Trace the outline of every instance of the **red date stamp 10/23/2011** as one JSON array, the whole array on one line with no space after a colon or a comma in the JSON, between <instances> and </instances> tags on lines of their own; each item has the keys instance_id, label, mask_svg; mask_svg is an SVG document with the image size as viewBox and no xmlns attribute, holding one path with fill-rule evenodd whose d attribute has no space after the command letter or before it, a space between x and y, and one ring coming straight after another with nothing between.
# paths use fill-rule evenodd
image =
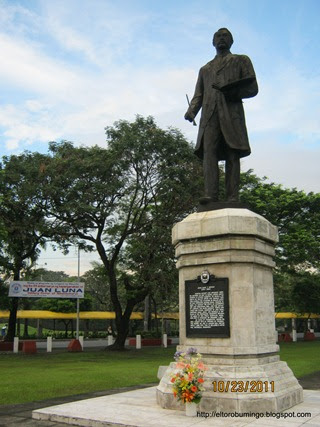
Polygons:
<instances>
[{"instance_id":1,"label":"red date stamp 10/23/2011","mask_svg":"<svg viewBox=\"0 0 320 427\"><path fill-rule=\"evenodd\" d=\"M275 387L274 386L274 381L260 381L262 380L254 381L224 381L221 380L217 381L212 382L214 392L224 393L226 392L237 393L242 392L257 393L270 392L274 392Z\"/></svg>"}]
</instances>

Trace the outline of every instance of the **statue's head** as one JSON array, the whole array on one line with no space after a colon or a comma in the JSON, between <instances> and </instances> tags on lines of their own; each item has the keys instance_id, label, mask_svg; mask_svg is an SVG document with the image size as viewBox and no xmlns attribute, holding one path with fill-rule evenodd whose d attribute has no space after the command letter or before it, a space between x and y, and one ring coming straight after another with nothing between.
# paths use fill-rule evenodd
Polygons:
<instances>
[{"instance_id":1,"label":"statue's head","mask_svg":"<svg viewBox=\"0 0 320 427\"><path fill-rule=\"evenodd\" d=\"M230 31L226 28L221 28L216 32L214 33L213 38L213 46L218 50L230 49L233 43L233 37Z\"/></svg>"}]
</instances>

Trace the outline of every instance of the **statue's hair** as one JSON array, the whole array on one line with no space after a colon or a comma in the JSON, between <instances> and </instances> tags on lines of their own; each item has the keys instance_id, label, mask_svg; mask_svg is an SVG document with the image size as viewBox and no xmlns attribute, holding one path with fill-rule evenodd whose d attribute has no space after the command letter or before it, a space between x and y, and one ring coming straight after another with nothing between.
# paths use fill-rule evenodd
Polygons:
<instances>
[{"instance_id":1,"label":"statue's hair","mask_svg":"<svg viewBox=\"0 0 320 427\"><path fill-rule=\"evenodd\" d=\"M214 47L215 45L215 41L214 41L216 34L220 31L224 30L228 32L231 38L231 44L233 44L233 37L231 32L226 28L221 28L215 32L213 36L213 40L212 42Z\"/></svg>"}]
</instances>

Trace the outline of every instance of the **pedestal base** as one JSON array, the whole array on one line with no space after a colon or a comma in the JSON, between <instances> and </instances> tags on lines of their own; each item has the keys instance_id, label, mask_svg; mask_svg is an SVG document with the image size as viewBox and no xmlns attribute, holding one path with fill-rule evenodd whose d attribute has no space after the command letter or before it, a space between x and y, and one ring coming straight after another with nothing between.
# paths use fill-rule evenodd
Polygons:
<instances>
[{"instance_id":1,"label":"pedestal base","mask_svg":"<svg viewBox=\"0 0 320 427\"><path fill-rule=\"evenodd\" d=\"M285 362L279 360L279 355L272 355L256 357L236 358L227 358L222 364L222 357L216 358L211 355L204 355L204 362L208 368L204 377L204 383L205 391L199 405L199 410L207 412L213 411L236 412L280 412L298 404L303 401L303 390ZM183 410L184 406L175 399L172 392L171 376L176 369L174 362L167 369L157 388L157 402L162 408Z\"/></svg>"}]
</instances>

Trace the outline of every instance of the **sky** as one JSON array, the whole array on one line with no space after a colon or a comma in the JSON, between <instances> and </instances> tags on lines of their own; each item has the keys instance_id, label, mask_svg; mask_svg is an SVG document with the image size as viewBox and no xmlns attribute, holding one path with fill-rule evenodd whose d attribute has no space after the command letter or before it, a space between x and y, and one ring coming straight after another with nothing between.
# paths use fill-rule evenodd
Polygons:
<instances>
[{"instance_id":1,"label":"sky","mask_svg":"<svg viewBox=\"0 0 320 427\"><path fill-rule=\"evenodd\" d=\"M0 67L0 157L20 153L25 150L47 152L49 141L69 140L78 145L105 145L105 127L121 119L134 120L136 115L153 116L160 128L177 127L192 143L196 140L197 128L183 118L187 108L186 94L192 97L199 69L214 57L215 51L212 45L212 35L219 28L226 27L233 33L232 53L249 55L254 66L259 86L259 95L243 101L252 154L242 161L242 170L253 169L256 174L289 188L296 188L309 192L319 192L320 174L320 56L318 50L320 35L320 0L182 0L137 0L133 1L85 0L0 0L0 50L2 59ZM64 263L75 267L73 274L77 269L77 254L70 253L69 259L49 251L40 260L40 266L57 270ZM85 255L82 270L89 268L93 255Z\"/></svg>"}]
</instances>

